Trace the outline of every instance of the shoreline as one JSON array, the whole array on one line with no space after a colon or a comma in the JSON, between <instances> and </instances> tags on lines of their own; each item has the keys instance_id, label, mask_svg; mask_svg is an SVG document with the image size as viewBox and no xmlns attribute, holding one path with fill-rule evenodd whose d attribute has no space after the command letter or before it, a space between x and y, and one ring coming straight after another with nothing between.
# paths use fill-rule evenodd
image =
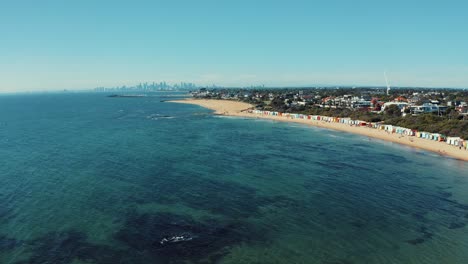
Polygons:
<instances>
[{"instance_id":1,"label":"shoreline","mask_svg":"<svg viewBox=\"0 0 468 264\"><path fill-rule=\"evenodd\" d=\"M416 137L393 133L368 127L356 126L352 126L345 124L303 119L294 119L278 116L268 116L245 112L254 106L247 103L235 101L206 99L186 99L184 100L166 101L176 103L191 104L214 110L216 115L234 116L252 118L258 118L278 121L283 122L297 123L356 134L404 145L419 149L421 149L436 153L444 157L448 157L464 161L468 161L468 151L459 149L444 142L440 142Z\"/></svg>"}]
</instances>

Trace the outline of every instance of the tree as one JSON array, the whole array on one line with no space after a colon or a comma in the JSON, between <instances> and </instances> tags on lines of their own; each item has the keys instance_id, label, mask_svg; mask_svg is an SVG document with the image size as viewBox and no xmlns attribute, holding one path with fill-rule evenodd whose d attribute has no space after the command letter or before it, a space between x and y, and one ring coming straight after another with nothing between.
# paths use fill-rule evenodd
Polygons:
<instances>
[{"instance_id":1,"label":"tree","mask_svg":"<svg viewBox=\"0 0 468 264\"><path fill-rule=\"evenodd\" d=\"M452 109L447 115L449 119L457 119L459 118L459 114L458 111Z\"/></svg>"},{"instance_id":2,"label":"tree","mask_svg":"<svg viewBox=\"0 0 468 264\"><path fill-rule=\"evenodd\" d=\"M400 108L396 105L393 104L385 108L385 114L392 117L397 117L401 116L401 112Z\"/></svg>"}]
</instances>

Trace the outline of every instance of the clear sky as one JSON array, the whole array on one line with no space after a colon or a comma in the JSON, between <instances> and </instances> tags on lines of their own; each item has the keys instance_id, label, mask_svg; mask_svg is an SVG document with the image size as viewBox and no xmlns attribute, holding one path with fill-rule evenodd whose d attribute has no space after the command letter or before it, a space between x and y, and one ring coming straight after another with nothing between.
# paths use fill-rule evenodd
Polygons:
<instances>
[{"instance_id":1,"label":"clear sky","mask_svg":"<svg viewBox=\"0 0 468 264\"><path fill-rule=\"evenodd\" d=\"M264 84L268 86L287 85L345 84L350 85L385 85L383 71L387 72L391 85L468 87L468 1L333 0L281 1L246 0L218 1L193 0L141 1L97 1L91 0L69 1L14 1L0 0L0 91L14 91L92 88L99 86L127 85L145 81L193 82L204 85L211 84L243 86Z\"/></svg>"}]
</instances>

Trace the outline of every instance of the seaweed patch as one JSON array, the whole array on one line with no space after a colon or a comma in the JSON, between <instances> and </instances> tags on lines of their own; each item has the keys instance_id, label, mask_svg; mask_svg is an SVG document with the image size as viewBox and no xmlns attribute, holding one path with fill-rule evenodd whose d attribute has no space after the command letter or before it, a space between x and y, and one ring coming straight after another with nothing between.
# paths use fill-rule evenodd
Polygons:
<instances>
[{"instance_id":1,"label":"seaweed patch","mask_svg":"<svg viewBox=\"0 0 468 264\"><path fill-rule=\"evenodd\" d=\"M150 259L158 260L162 263L177 263L187 261L193 261L197 262L209 259L213 262L213 258L219 259L226 255L229 251L230 247L239 243L254 240L262 239L262 235L242 223L223 223L211 220L206 223L198 222L189 217L165 213L157 214L134 214L129 217L126 222L124 228L117 233L115 238L140 254L147 254Z\"/></svg>"},{"instance_id":2,"label":"seaweed patch","mask_svg":"<svg viewBox=\"0 0 468 264\"><path fill-rule=\"evenodd\" d=\"M422 236L415 239L407 240L406 242L412 245L417 245L423 243L427 240L431 239L433 237L433 233L430 232L426 227L422 226L421 228L420 226L419 232L422 233Z\"/></svg>"},{"instance_id":3,"label":"seaweed patch","mask_svg":"<svg viewBox=\"0 0 468 264\"><path fill-rule=\"evenodd\" d=\"M418 213L414 213L410 214L412 215L412 217L421 222L424 222L428 220L425 218L425 214L427 213L420 213L416 212Z\"/></svg>"},{"instance_id":4,"label":"seaweed patch","mask_svg":"<svg viewBox=\"0 0 468 264\"><path fill-rule=\"evenodd\" d=\"M24 243L30 252L30 259L17 262L14 264L69 264L77 260L88 262L103 264L111 264L118 263L125 264L136 263L134 264L146 263L140 257L129 251L128 252L106 246L89 243L85 234L77 231L72 230L64 232L52 232L32 241Z\"/></svg>"},{"instance_id":5,"label":"seaweed patch","mask_svg":"<svg viewBox=\"0 0 468 264\"><path fill-rule=\"evenodd\" d=\"M441 191L438 193L442 196L440 197L448 198L452 196L453 194L451 192Z\"/></svg>"},{"instance_id":6,"label":"seaweed patch","mask_svg":"<svg viewBox=\"0 0 468 264\"><path fill-rule=\"evenodd\" d=\"M265 230L254 229L245 223L237 222L221 222L210 220L203 222L198 222L187 216L176 215L167 213L153 214L139 214L132 211L125 221L123 228L116 233L114 239L119 242L119 246L112 247L90 243L85 233L72 230L64 232L51 232L37 239L24 243L25 249L30 255L30 259L19 261L14 264L46 264L51 263L70 264L77 260L94 263L105 264L119 263L123 264L166 263L184 263L188 261L192 263L216 263L228 253L230 248L236 244L263 241L265 237ZM23 243L16 240L0 237L0 248L11 249Z\"/></svg>"},{"instance_id":7,"label":"seaweed patch","mask_svg":"<svg viewBox=\"0 0 468 264\"><path fill-rule=\"evenodd\" d=\"M467 225L464 223L450 223L449 227L447 228L452 229L457 229L465 227Z\"/></svg>"},{"instance_id":8,"label":"seaweed patch","mask_svg":"<svg viewBox=\"0 0 468 264\"><path fill-rule=\"evenodd\" d=\"M155 202L163 204L175 204L180 203L192 208L209 211L214 214L223 215L230 218L239 218L250 217L258 213L260 208L266 205L275 204L294 203L294 201L284 196L266 196L258 195L257 190L254 188L229 181L217 181L204 178L202 176L186 175L182 175L178 181L169 180L163 181L162 185L158 186L158 190L156 193L153 187L143 187L139 190L138 195L128 197L131 201L141 204ZM184 185L179 183L184 181ZM222 195L228 193L231 195Z\"/></svg>"},{"instance_id":9,"label":"seaweed patch","mask_svg":"<svg viewBox=\"0 0 468 264\"><path fill-rule=\"evenodd\" d=\"M321 263L325 264L353 264L354 262L344 259L341 259L333 261L327 261Z\"/></svg>"},{"instance_id":10,"label":"seaweed patch","mask_svg":"<svg viewBox=\"0 0 468 264\"><path fill-rule=\"evenodd\" d=\"M22 242L15 239L9 238L5 236L0 235L0 251L6 250L10 250L15 248L21 245L22 243Z\"/></svg>"},{"instance_id":11,"label":"seaweed patch","mask_svg":"<svg viewBox=\"0 0 468 264\"><path fill-rule=\"evenodd\" d=\"M410 244L415 245L420 244L425 242L426 241L422 238L418 238L414 239L405 241Z\"/></svg>"}]
</instances>

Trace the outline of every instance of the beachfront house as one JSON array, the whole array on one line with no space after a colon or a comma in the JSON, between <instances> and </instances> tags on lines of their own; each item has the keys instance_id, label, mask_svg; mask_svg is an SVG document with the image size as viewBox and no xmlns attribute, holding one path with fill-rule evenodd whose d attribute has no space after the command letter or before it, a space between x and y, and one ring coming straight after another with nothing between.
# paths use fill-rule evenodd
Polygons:
<instances>
[{"instance_id":1,"label":"beachfront house","mask_svg":"<svg viewBox=\"0 0 468 264\"><path fill-rule=\"evenodd\" d=\"M438 104L428 103L424 103L423 105L415 106L410 106L410 113L414 115L426 113L437 113L441 114L446 112L447 108L447 106L439 106Z\"/></svg>"},{"instance_id":2,"label":"beachfront house","mask_svg":"<svg viewBox=\"0 0 468 264\"><path fill-rule=\"evenodd\" d=\"M409 105L407 104L409 103L405 102L391 101L393 102L388 102L384 103L381 109L381 112L384 112L386 108L392 105L394 105L398 106L399 109L402 110Z\"/></svg>"}]
</instances>

